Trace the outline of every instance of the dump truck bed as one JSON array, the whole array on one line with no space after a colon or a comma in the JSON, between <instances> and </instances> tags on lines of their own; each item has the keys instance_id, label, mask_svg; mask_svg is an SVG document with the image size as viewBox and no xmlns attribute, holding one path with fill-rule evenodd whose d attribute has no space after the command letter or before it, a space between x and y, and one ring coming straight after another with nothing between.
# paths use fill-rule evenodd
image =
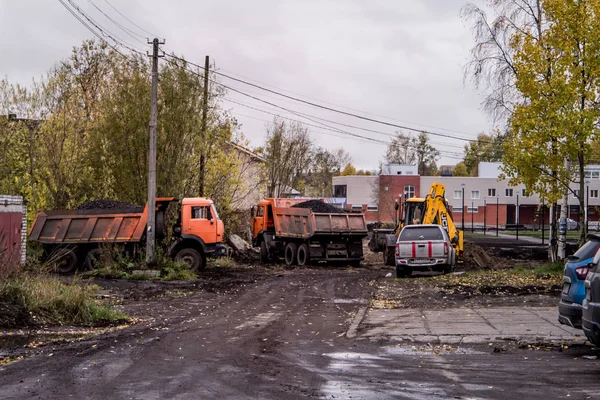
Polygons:
<instances>
[{"instance_id":1,"label":"dump truck bed","mask_svg":"<svg viewBox=\"0 0 600 400\"><path fill-rule=\"evenodd\" d=\"M31 228L29 237L31 241L47 244L103 243L117 243L140 242L147 226L147 205L144 209L110 210L99 209L85 210L51 210L39 212ZM175 198L162 198L156 200L157 210L163 210Z\"/></svg>"},{"instance_id":2,"label":"dump truck bed","mask_svg":"<svg viewBox=\"0 0 600 400\"><path fill-rule=\"evenodd\" d=\"M277 207L274 211L274 222L276 235L280 237L289 237L306 239L316 235L343 235L363 237L367 235L366 223L363 214L337 213L315 213L308 209L288 207Z\"/></svg>"}]
</instances>

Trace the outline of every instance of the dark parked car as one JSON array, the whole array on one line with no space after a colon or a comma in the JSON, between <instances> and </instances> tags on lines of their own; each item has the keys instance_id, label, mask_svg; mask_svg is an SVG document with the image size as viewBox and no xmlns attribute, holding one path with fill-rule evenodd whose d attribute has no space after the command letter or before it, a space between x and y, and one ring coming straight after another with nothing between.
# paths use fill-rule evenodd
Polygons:
<instances>
[{"instance_id":1,"label":"dark parked car","mask_svg":"<svg viewBox=\"0 0 600 400\"><path fill-rule=\"evenodd\" d=\"M590 234L586 243L574 254L569 256L564 269L563 288L559 305L559 315L558 319L561 324L568 325L580 329L582 325L582 304L585 297L585 290L584 283L590 269L593 267L594 257L600 247L600 236Z\"/></svg>"},{"instance_id":2,"label":"dark parked car","mask_svg":"<svg viewBox=\"0 0 600 400\"><path fill-rule=\"evenodd\" d=\"M590 270L584 283L585 287L585 298L582 305L582 327L588 339L596 346L600 346L600 264L599 262L600 256L598 253L594 258L594 265Z\"/></svg>"}]
</instances>

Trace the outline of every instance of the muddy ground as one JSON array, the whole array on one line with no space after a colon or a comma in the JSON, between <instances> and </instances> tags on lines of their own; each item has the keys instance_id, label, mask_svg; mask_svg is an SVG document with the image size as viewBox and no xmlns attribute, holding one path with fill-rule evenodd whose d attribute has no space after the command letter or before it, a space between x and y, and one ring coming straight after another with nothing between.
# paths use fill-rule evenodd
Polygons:
<instances>
[{"instance_id":1,"label":"muddy ground","mask_svg":"<svg viewBox=\"0 0 600 400\"><path fill-rule=\"evenodd\" d=\"M463 293L422 278L394 279L392 267L385 267L369 253L363 267L321 267L288 269L281 266L254 266L208 267L197 282L147 282L116 280L95 280L103 289L98 293L135 319L135 324L93 331L58 326L34 332L4 331L0 341L5 361L18 360L0 367L0 383L3 398L19 399L108 398L263 398L267 399L334 398L386 399L391 398L540 398L589 398L600 393L598 352L588 346L549 348L521 349L516 345L495 353L494 347L482 346L431 348L426 345L407 346L360 338L359 310L367 306L430 309L469 306L557 306L558 294L550 285L526 291L499 291ZM352 338L347 334L354 324L358 337ZM47 340L54 335L61 337L59 341Z\"/></svg>"}]
</instances>

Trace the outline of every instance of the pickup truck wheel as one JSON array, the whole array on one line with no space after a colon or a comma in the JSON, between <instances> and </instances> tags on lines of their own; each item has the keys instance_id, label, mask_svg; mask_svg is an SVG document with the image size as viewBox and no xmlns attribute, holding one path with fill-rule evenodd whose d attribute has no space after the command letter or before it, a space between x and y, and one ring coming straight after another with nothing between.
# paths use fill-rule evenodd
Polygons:
<instances>
[{"instance_id":1,"label":"pickup truck wheel","mask_svg":"<svg viewBox=\"0 0 600 400\"><path fill-rule=\"evenodd\" d=\"M310 264L310 255L308 246L304 243L298 247L297 254L297 264L300 266L304 266Z\"/></svg>"},{"instance_id":2,"label":"pickup truck wheel","mask_svg":"<svg viewBox=\"0 0 600 400\"><path fill-rule=\"evenodd\" d=\"M192 272L197 273L204 269L206 264L206 260L204 255L199 251L195 249L191 248L184 248L177 253L175 257L176 261L185 263Z\"/></svg>"},{"instance_id":3,"label":"pickup truck wheel","mask_svg":"<svg viewBox=\"0 0 600 400\"><path fill-rule=\"evenodd\" d=\"M391 247L386 247L383 251L383 259L384 265L391 266L395 265L395 248Z\"/></svg>"},{"instance_id":4,"label":"pickup truck wheel","mask_svg":"<svg viewBox=\"0 0 600 400\"><path fill-rule=\"evenodd\" d=\"M412 273L405 268L406 267L396 266L396 267L396 272L397 278L401 278L409 276Z\"/></svg>"},{"instance_id":5,"label":"pickup truck wheel","mask_svg":"<svg viewBox=\"0 0 600 400\"><path fill-rule=\"evenodd\" d=\"M285 248L284 255L285 262L287 266L291 266L296 264L297 246L295 243L288 243Z\"/></svg>"},{"instance_id":6,"label":"pickup truck wheel","mask_svg":"<svg viewBox=\"0 0 600 400\"><path fill-rule=\"evenodd\" d=\"M261 263L265 264L270 262L271 261L269 255L267 246L265 241L263 240L260 245L260 259Z\"/></svg>"}]
</instances>

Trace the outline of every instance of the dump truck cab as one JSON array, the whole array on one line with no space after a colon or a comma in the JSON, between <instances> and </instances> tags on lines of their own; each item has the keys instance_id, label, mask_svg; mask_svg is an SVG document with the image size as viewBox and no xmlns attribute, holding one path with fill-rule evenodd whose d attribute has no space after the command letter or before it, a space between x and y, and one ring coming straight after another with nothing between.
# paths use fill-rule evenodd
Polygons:
<instances>
[{"instance_id":1,"label":"dump truck cab","mask_svg":"<svg viewBox=\"0 0 600 400\"><path fill-rule=\"evenodd\" d=\"M181 203L177 222L173 230L173 237L168 252L172 257L189 265L191 270L195 272L204 269L206 262L206 257L213 255L218 256L227 255L228 251L227 247L223 245L224 223L220 220L213 201L207 198L184 198Z\"/></svg>"},{"instance_id":2,"label":"dump truck cab","mask_svg":"<svg viewBox=\"0 0 600 400\"><path fill-rule=\"evenodd\" d=\"M260 247L260 242L263 237L263 233L268 232L275 232L274 213L274 209L277 207L290 207L306 200L300 199L272 198L265 198L259 202L256 206L252 207L251 211L252 219L252 241L254 247Z\"/></svg>"},{"instance_id":3,"label":"dump truck cab","mask_svg":"<svg viewBox=\"0 0 600 400\"><path fill-rule=\"evenodd\" d=\"M204 198L184 198L181 203L181 209L180 216L181 222L180 237L195 236L199 238L206 244L212 244L222 242L224 230L224 224L219 218L217 211L212 200Z\"/></svg>"}]
</instances>

